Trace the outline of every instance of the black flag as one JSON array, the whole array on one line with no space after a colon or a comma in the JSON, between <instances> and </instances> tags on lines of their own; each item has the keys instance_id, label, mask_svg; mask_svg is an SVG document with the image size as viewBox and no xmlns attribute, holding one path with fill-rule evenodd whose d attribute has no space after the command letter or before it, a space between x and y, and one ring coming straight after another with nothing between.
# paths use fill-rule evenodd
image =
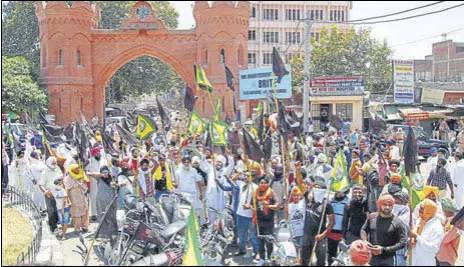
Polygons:
<instances>
[{"instance_id":1,"label":"black flag","mask_svg":"<svg viewBox=\"0 0 464 267\"><path fill-rule=\"evenodd\" d=\"M412 128L410 125L408 135L404 144L404 155L405 167L406 175L409 176L410 174L415 172L415 168L416 164L418 161L418 157L417 155L418 151L417 142Z\"/></svg>"},{"instance_id":2,"label":"black flag","mask_svg":"<svg viewBox=\"0 0 464 267\"><path fill-rule=\"evenodd\" d=\"M117 208L117 197L115 197L112 201L107 207L103 217L100 222L95 235L95 239L98 238L110 238L114 235L118 235L118 228L116 216Z\"/></svg>"},{"instance_id":3,"label":"black flag","mask_svg":"<svg viewBox=\"0 0 464 267\"><path fill-rule=\"evenodd\" d=\"M238 149L241 147L239 133L238 131L228 131L228 142L230 150L232 154L237 154Z\"/></svg>"},{"instance_id":4,"label":"black flag","mask_svg":"<svg viewBox=\"0 0 464 267\"><path fill-rule=\"evenodd\" d=\"M262 158L264 157L264 154L259 145L245 129L244 127L243 129L243 142L245 150L245 154L251 159L260 163Z\"/></svg>"},{"instance_id":5,"label":"black flag","mask_svg":"<svg viewBox=\"0 0 464 267\"><path fill-rule=\"evenodd\" d=\"M235 89L233 81L234 77L232 73L228 67L226 66L225 65L225 69L227 84L230 89L235 92Z\"/></svg>"},{"instance_id":6,"label":"black flag","mask_svg":"<svg viewBox=\"0 0 464 267\"><path fill-rule=\"evenodd\" d=\"M375 135L379 135L382 130L386 130L387 129L387 125L385 121L376 114L375 115L373 118L372 115L369 119L369 132L375 134Z\"/></svg>"},{"instance_id":7,"label":"black flag","mask_svg":"<svg viewBox=\"0 0 464 267\"><path fill-rule=\"evenodd\" d=\"M341 130L343 127L343 123L342 119L338 116L336 115L332 115L331 124L332 126L338 130Z\"/></svg>"},{"instance_id":8,"label":"black flag","mask_svg":"<svg viewBox=\"0 0 464 267\"><path fill-rule=\"evenodd\" d=\"M292 131L292 126L296 126L297 125L292 125L292 123L288 121L288 116L286 110L286 108L281 100L279 100L278 122L278 128L281 134L285 136L291 133Z\"/></svg>"},{"instance_id":9,"label":"black flag","mask_svg":"<svg viewBox=\"0 0 464 267\"><path fill-rule=\"evenodd\" d=\"M159 112L161 119L161 121L163 125L163 127L166 132L170 130L171 126L171 120L169 116L165 111L161 103L157 96L157 99L156 97Z\"/></svg>"},{"instance_id":10,"label":"black flag","mask_svg":"<svg viewBox=\"0 0 464 267\"><path fill-rule=\"evenodd\" d=\"M136 146L138 143L138 141L136 137L128 131L120 126L119 124L116 124L116 127L121 139L124 140L125 143L130 146Z\"/></svg>"},{"instance_id":11,"label":"black flag","mask_svg":"<svg viewBox=\"0 0 464 267\"><path fill-rule=\"evenodd\" d=\"M189 87L187 86L185 91L184 106L185 108L191 112L193 111L196 100L197 102L198 96L195 96L193 90Z\"/></svg>"},{"instance_id":12,"label":"black flag","mask_svg":"<svg viewBox=\"0 0 464 267\"><path fill-rule=\"evenodd\" d=\"M289 74L289 73L286 69L284 64L276 48L274 46L273 48L272 61L273 67L273 71L274 73L277 77L277 83L280 83L282 79L284 76Z\"/></svg>"},{"instance_id":13,"label":"black flag","mask_svg":"<svg viewBox=\"0 0 464 267\"><path fill-rule=\"evenodd\" d=\"M268 161L270 160L272 152L272 145L273 147L272 138L270 135L266 135L264 140L263 143L263 151L265 160Z\"/></svg>"},{"instance_id":14,"label":"black flag","mask_svg":"<svg viewBox=\"0 0 464 267\"><path fill-rule=\"evenodd\" d=\"M111 155L118 154L114 146L115 140L111 137L105 132L103 132L102 135L102 141L105 152L106 153Z\"/></svg>"},{"instance_id":15,"label":"black flag","mask_svg":"<svg viewBox=\"0 0 464 267\"><path fill-rule=\"evenodd\" d=\"M464 231L464 206L456 215L452 220L450 224L461 230Z\"/></svg>"},{"instance_id":16,"label":"black flag","mask_svg":"<svg viewBox=\"0 0 464 267\"><path fill-rule=\"evenodd\" d=\"M73 124L70 123L66 128L65 127L64 134L65 136L67 141L69 142L73 142L74 140L74 128Z\"/></svg>"}]
</instances>

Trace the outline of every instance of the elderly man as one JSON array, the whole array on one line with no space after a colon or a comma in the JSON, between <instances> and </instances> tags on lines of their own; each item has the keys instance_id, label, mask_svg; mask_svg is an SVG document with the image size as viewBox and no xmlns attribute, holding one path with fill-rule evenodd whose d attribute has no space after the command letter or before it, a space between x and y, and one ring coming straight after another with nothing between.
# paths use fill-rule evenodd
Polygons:
<instances>
[{"instance_id":1,"label":"elderly man","mask_svg":"<svg viewBox=\"0 0 464 267\"><path fill-rule=\"evenodd\" d=\"M86 171L88 176L90 177L90 200L89 198L90 206L90 214L92 222L97 220L97 205L98 181L98 177L100 177L100 168L107 165L106 160L101 157L101 147L94 147L91 151L92 157Z\"/></svg>"},{"instance_id":2,"label":"elderly man","mask_svg":"<svg viewBox=\"0 0 464 267\"><path fill-rule=\"evenodd\" d=\"M413 261L412 266L434 266L436 263L435 257L439 250L444 237L444 230L439 218L435 216L439 207L432 200L426 199L418 206L420 207L419 212L420 219L416 224L410 233L410 237L414 239L414 244L412 252Z\"/></svg>"}]
</instances>

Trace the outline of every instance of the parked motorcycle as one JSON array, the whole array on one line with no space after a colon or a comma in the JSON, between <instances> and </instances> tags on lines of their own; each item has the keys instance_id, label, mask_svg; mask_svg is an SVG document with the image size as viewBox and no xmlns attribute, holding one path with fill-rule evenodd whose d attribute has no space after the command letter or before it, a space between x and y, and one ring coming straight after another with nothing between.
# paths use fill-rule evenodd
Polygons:
<instances>
[{"instance_id":1,"label":"parked motorcycle","mask_svg":"<svg viewBox=\"0 0 464 267\"><path fill-rule=\"evenodd\" d=\"M300 266L300 256L298 250L299 246L293 238L292 240L291 230L290 225L285 221L281 221L279 224L279 230L275 237L271 235L259 235L258 238L274 244L274 250L271 255L271 259L264 262L265 266Z\"/></svg>"}]
</instances>

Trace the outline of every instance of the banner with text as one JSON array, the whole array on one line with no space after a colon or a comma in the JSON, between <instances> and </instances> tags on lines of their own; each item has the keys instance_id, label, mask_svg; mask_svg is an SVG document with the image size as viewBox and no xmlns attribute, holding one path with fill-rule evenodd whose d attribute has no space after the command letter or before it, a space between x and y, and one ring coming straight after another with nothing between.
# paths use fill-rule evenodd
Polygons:
<instances>
[{"instance_id":1,"label":"banner with text","mask_svg":"<svg viewBox=\"0 0 464 267\"><path fill-rule=\"evenodd\" d=\"M365 82L364 78L359 76L353 77L346 77L324 78L314 78L310 80L310 96L336 96L359 95L364 95Z\"/></svg>"},{"instance_id":2,"label":"banner with text","mask_svg":"<svg viewBox=\"0 0 464 267\"><path fill-rule=\"evenodd\" d=\"M394 98L394 102L397 103L410 104L414 103L414 62L410 60L393 60L392 64L393 72L392 70L393 76Z\"/></svg>"},{"instance_id":3,"label":"banner with text","mask_svg":"<svg viewBox=\"0 0 464 267\"><path fill-rule=\"evenodd\" d=\"M268 68L252 69L244 70L240 71L240 100L246 100L267 99L268 92L274 95L274 92L272 84L272 67ZM292 98L291 73L291 69L290 65L285 65L286 68L290 73L282 78L281 83L277 83L277 98L281 99L286 98Z\"/></svg>"}]
</instances>

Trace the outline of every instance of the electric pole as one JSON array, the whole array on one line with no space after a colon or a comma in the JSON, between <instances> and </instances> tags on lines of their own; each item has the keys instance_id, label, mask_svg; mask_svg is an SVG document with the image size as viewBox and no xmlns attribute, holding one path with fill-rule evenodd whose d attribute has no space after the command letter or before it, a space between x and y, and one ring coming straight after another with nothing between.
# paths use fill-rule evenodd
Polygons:
<instances>
[{"instance_id":1,"label":"electric pole","mask_svg":"<svg viewBox=\"0 0 464 267\"><path fill-rule=\"evenodd\" d=\"M311 29L312 23L308 18L305 21L305 36L304 34L305 46L304 79L303 102L303 110L304 114L303 118L304 128L304 133L308 133L309 111L309 94L310 68L311 46Z\"/></svg>"}]
</instances>

